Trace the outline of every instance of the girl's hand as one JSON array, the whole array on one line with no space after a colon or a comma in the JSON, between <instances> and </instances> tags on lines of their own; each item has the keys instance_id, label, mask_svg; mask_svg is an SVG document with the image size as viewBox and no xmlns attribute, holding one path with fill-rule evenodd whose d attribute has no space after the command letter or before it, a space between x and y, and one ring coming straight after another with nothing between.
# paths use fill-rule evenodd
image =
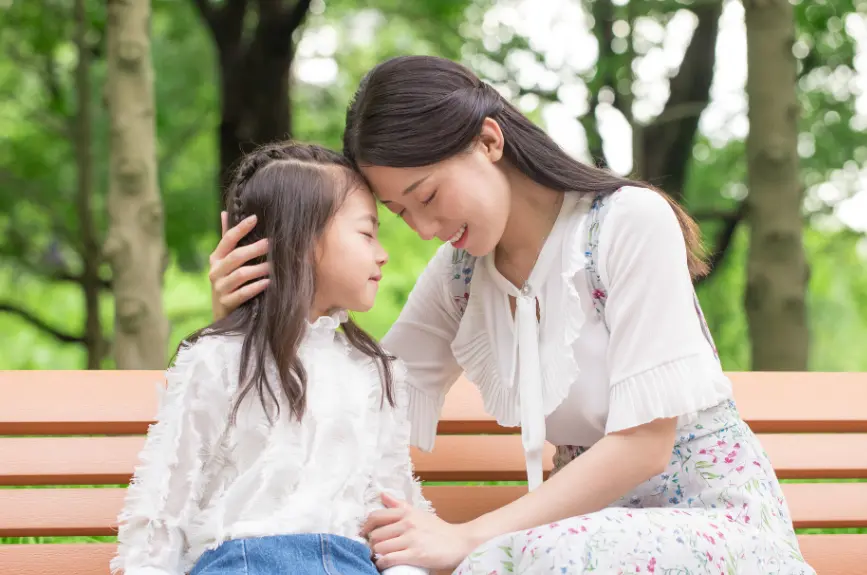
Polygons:
<instances>
[{"instance_id":1,"label":"girl's hand","mask_svg":"<svg viewBox=\"0 0 867 575\"><path fill-rule=\"evenodd\" d=\"M237 248L238 242L253 229L256 223L256 215L251 216L227 231L227 212L223 211L221 217L222 239L209 258L210 266L209 277L212 289L212 308L215 321L224 318L241 304L263 291L271 281L266 277L270 271L267 263L250 266L242 265L252 259L268 253L268 239L263 239L253 244ZM257 278L264 278L252 283L246 283Z\"/></svg>"},{"instance_id":2,"label":"girl's hand","mask_svg":"<svg viewBox=\"0 0 867 575\"><path fill-rule=\"evenodd\" d=\"M362 530L362 536L367 536L372 549L377 556L376 566L381 570L397 565L411 565L431 569L445 569L454 570L476 546L463 526L448 523L431 513L413 508L408 504L383 494L382 501L386 508L370 514Z\"/></svg>"}]
</instances>

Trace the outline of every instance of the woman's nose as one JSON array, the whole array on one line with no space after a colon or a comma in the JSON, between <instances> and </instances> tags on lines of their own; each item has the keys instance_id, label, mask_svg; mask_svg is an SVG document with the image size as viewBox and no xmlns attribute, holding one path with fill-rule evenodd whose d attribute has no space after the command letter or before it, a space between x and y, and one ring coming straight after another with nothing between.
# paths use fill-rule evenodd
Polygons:
<instances>
[{"instance_id":1,"label":"woman's nose","mask_svg":"<svg viewBox=\"0 0 867 575\"><path fill-rule=\"evenodd\" d=\"M435 220L419 218L414 221L413 227L419 236L425 241L433 239L435 237L438 230L438 225Z\"/></svg>"}]
</instances>

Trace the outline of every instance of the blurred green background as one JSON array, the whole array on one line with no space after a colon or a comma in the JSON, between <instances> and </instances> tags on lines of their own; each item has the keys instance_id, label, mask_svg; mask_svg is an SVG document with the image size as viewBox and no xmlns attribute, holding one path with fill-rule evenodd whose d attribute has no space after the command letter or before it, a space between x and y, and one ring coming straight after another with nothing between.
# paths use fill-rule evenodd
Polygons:
<instances>
[{"instance_id":1,"label":"blurred green background","mask_svg":"<svg viewBox=\"0 0 867 575\"><path fill-rule=\"evenodd\" d=\"M280 43L291 63L289 98L292 137L340 148L346 104L364 72L385 57L410 53L436 54L462 61L493 83L576 157L603 162L621 173L630 172L639 153L647 176L681 199L701 224L717 266L698 292L727 370L746 370L753 366L744 303L749 235L738 207L748 195L746 180L746 49L743 6L735 1L428 0L424 2L320 0L309 3L302 22ZM91 101L81 102L74 78L80 62L71 0L0 0L0 369L82 369L90 352L102 368L112 368L113 303L110 266L99 260L100 341L85 341L84 264L83 230L76 206L84 193L91 199L95 236L101 245L107 225L108 116L101 96L106 74L103 1L88 1L84 25ZM810 275L807 293L811 370L867 371L867 185L867 2L852 0L825 2L795 2L798 73L800 177L804 184L803 227ZM170 261L165 275L163 299L172 330L166 357L183 336L210 321L208 256L218 241L220 156L221 86L260 89L256 73L221 73L220 26L208 25L202 5L213 20L234 4L243 6L237 50L251 49L265 28L255 1L153 0L152 47L155 81L159 181ZM421 270L437 245L421 241L395 217L385 217L382 232L390 257L376 307L358 320L376 336L385 334ZM74 127L84 104L90 109L92 180L85 191L78 184L80 134ZM287 12L297 0L282 0Z\"/></svg>"}]
</instances>

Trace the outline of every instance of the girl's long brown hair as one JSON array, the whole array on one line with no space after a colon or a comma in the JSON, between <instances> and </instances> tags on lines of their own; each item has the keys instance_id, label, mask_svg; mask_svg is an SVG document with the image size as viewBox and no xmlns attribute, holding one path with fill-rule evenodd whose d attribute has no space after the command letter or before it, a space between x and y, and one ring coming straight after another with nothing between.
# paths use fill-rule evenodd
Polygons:
<instances>
[{"instance_id":1,"label":"girl's long brown hair","mask_svg":"<svg viewBox=\"0 0 867 575\"><path fill-rule=\"evenodd\" d=\"M609 194L624 186L650 187L666 199L676 214L686 243L689 269L695 279L708 272L698 226L672 198L649 185L620 177L610 171L584 164L570 157L548 135L466 67L447 59L430 56L404 56L388 60L374 67L363 79L347 112L343 152L356 166L373 165L396 167L418 167L436 163L466 151L479 135L485 118L490 117L499 124L505 140L504 159L536 183L558 191L592 195Z\"/></svg>"},{"instance_id":2,"label":"girl's long brown hair","mask_svg":"<svg viewBox=\"0 0 867 575\"><path fill-rule=\"evenodd\" d=\"M279 385L293 418L302 419L306 406L307 374L298 352L306 331L316 289L315 244L350 191L363 182L344 156L320 146L289 142L265 146L247 155L239 164L227 195L228 225L233 226L252 215L258 216L256 226L239 242L239 246L250 245L264 238L270 239L267 257L254 260L248 264L271 263L269 288L242 304L228 316L190 335L181 345L189 345L204 337L224 335L243 335L239 380L239 391L232 415L233 420L244 397L253 390L269 415L268 398L281 410L274 385ZM350 319L341 327L351 345L376 362L381 378L384 398L394 406L392 357ZM276 367L278 382L269 380L267 366L271 360Z\"/></svg>"}]
</instances>

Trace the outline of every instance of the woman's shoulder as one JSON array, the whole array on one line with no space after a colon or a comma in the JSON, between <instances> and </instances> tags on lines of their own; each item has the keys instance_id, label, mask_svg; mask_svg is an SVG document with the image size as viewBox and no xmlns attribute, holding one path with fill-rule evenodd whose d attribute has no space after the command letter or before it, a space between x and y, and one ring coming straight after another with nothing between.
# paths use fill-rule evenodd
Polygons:
<instances>
[{"instance_id":1,"label":"woman's shoulder","mask_svg":"<svg viewBox=\"0 0 867 575\"><path fill-rule=\"evenodd\" d=\"M422 298L435 308L440 309L445 308L449 314L456 314L460 315L465 307L469 294L469 285L472 278L477 258L465 250L457 249L448 242L439 247L415 283L413 290L417 296Z\"/></svg>"},{"instance_id":2,"label":"woman's shoulder","mask_svg":"<svg viewBox=\"0 0 867 575\"><path fill-rule=\"evenodd\" d=\"M435 272L442 276L444 282L449 281L455 273L459 272L464 268L472 266L477 258L465 250L456 248L451 243L447 242L438 248L436 252L429 262L427 269Z\"/></svg>"},{"instance_id":3,"label":"woman's shoulder","mask_svg":"<svg viewBox=\"0 0 867 575\"><path fill-rule=\"evenodd\" d=\"M636 226L647 226L654 227L658 225L673 224L678 225L676 215L669 200L660 193L650 188L639 186L624 186L613 193L609 199L609 214L608 221L613 222L613 227L618 227L623 225Z\"/></svg>"}]
</instances>

